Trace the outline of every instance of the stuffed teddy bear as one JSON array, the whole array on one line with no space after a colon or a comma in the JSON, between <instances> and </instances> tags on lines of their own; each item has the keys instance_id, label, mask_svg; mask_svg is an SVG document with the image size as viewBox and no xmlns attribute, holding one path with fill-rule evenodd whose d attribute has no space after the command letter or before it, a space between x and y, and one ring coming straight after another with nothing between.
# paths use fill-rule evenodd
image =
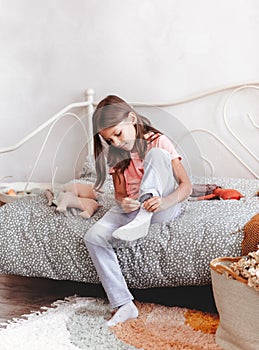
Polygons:
<instances>
[{"instance_id":1,"label":"stuffed teddy bear","mask_svg":"<svg viewBox=\"0 0 259 350\"><path fill-rule=\"evenodd\" d=\"M57 194L48 189L45 192L46 198L47 196L49 206L53 204L57 206L55 211L63 213L67 217L67 208L71 208L72 214L77 215L76 208L81 210L80 216L87 219L91 217L97 210L100 206L97 201L97 195L92 185L91 184L73 183L69 183L64 185L61 191L57 193Z\"/></svg>"},{"instance_id":2,"label":"stuffed teddy bear","mask_svg":"<svg viewBox=\"0 0 259 350\"><path fill-rule=\"evenodd\" d=\"M229 199L235 200L239 200L245 196L240 193L240 192L234 189L226 189L222 188L219 186L218 186L214 189L213 189L211 193L200 196L194 196L196 197L191 199L194 200L205 200L216 199L231 200Z\"/></svg>"}]
</instances>

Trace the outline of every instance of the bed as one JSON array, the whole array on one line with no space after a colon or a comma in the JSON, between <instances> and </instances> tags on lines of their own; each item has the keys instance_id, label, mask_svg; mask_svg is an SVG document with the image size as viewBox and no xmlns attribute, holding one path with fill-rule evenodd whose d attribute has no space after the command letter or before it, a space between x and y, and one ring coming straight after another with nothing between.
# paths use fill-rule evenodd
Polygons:
<instances>
[{"instance_id":1,"label":"bed","mask_svg":"<svg viewBox=\"0 0 259 350\"><path fill-rule=\"evenodd\" d=\"M241 256L244 237L244 225L259 212L259 200L258 159L256 155L258 148L258 124L255 117L255 110L247 116L246 111L247 106L253 105L258 95L259 86L255 83L230 86L213 90L184 99L167 103L132 103L139 111L148 116L157 127L168 135L183 156L183 161L193 184L216 184L221 187L236 189L245 196L239 200L212 200L192 201L188 199L182 203L181 215L170 222L151 225L148 236L133 242L116 241L115 249L124 275L129 287L142 289L157 287L195 286L211 284L209 262L218 256ZM39 186L38 192L31 196L27 196L0 207L0 273L92 283L100 283L97 274L83 242L84 233L114 204L112 179L108 175L98 200L102 206L98 210L90 219L83 219L69 211L67 217L55 211L55 206L49 206L43 188ZM0 155L16 151L32 138L36 138L39 131L44 129L48 130L70 110L84 108L84 119L76 117L77 121L82 124L87 132L86 144L82 148L71 173L67 174L69 181L84 183L94 183L95 179L91 131L91 115L95 105L92 89L87 89L87 101L69 105L16 145L0 149ZM198 105L204 110L203 100L207 100L205 118L206 128L197 124L190 115L199 114ZM244 115L250 138L245 144L243 134L239 134L240 130L239 119ZM25 184L29 184L33 176L33 172L41 158L37 157L34 167ZM234 105L234 114L229 118L230 104ZM42 154L47 140L47 136L38 154ZM181 111L186 111L189 116L185 119ZM3 187L12 183L1 183ZM244 106L239 103L245 98ZM222 118L218 117L221 112Z\"/></svg>"}]
</instances>

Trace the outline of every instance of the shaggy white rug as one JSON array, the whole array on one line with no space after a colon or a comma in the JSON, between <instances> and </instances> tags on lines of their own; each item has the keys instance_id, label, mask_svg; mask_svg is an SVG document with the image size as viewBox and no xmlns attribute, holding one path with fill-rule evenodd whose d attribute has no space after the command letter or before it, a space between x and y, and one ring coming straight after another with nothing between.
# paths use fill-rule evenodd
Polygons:
<instances>
[{"instance_id":1,"label":"shaggy white rug","mask_svg":"<svg viewBox=\"0 0 259 350\"><path fill-rule=\"evenodd\" d=\"M54 303L52 308L42 308L41 311L24 316L24 318L12 320L6 327L0 330L0 350L77 350L81 349L102 350L114 350L119 349L123 350L136 349L135 347L126 344L120 341L109 329L106 325L106 321L110 316L110 310L108 304L101 299L70 297L62 301L58 301Z\"/></svg>"}]
</instances>

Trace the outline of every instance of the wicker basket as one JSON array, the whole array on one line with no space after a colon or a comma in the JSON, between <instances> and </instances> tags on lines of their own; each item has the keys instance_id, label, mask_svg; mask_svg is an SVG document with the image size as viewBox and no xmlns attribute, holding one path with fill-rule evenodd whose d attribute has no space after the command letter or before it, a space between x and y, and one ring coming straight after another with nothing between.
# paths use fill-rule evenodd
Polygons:
<instances>
[{"instance_id":1,"label":"wicker basket","mask_svg":"<svg viewBox=\"0 0 259 350\"><path fill-rule=\"evenodd\" d=\"M220 322L215 336L216 342L223 350L259 350L259 292L247 285L247 280L238 275L229 267L232 262L238 261L241 257L237 257L233 258L229 257L223 257L212 260L210 264L212 281L212 285L215 302L220 318ZM226 274L232 276L227 278Z\"/></svg>"}]
</instances>

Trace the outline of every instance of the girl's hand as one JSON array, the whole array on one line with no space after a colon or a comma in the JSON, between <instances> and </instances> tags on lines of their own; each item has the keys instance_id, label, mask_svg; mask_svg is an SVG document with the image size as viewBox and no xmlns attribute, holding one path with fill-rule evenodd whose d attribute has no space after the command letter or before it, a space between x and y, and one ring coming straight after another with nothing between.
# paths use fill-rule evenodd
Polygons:
<instances>
[{"instance_id":1,"label":"girl's hand","mask_svg":"<svg viewBox=\"0 0 259 350\"><path fill-rule=\"evenodd\" d=\"M158 196L153 196L155 197L150 198L143 203L143 207L149 212L158 212L164 210L168 208L168 204L166 200L166 198L162 198Z\"/></svg>"},{"instance_id":2,"label":"girl's hand","mask_svg":"<svg viewBox=\"0 0 259 350\"><path fill-rule=\"evenodd\" d=\"M121 202L121 206L123 210L125 213L129 213L136 210L140 207L140 202L131 198L127 197L125 198L123 198Z\"/></svg>"}]
</instances>

